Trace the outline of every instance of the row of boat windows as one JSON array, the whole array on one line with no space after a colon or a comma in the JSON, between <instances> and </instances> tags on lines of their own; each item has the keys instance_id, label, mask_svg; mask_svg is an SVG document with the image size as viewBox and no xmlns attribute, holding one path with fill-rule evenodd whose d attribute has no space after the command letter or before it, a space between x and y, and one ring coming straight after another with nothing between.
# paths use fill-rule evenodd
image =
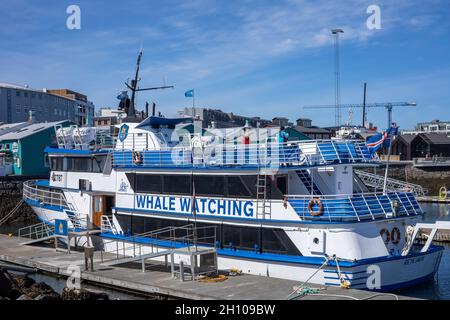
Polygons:
<instances>
[{"instance_id":1,"label":"row of boat windows","mask_svg":"<svg viewBox=\"0 0 450 320\"><path fill-rule=\"evenodd\" d=\"M50 157L50 167L52 171L62 171L85 172L91 172L98 173L102 172L106 161L106 156L95 156L91 157L65 157L67 158L59 157Z\"/></svg>"},{"instance_id":2,"label":"row of boat windows","mask_svg":"<svg viewBox=\"0 0 450 320\"><path fill-rule=\"evenodd\" d=\"M144 174L126 173L127 177L135 192L140 193L170 194L175 195L192 195L193 190L192 186L194 185L196 195L203 196L220 196L242 198L257 198L257 175L232 176L214 175L174 175L152 174ZM267 197L275 199L282 199L283 195L281 191L268 178L266 187Z\"/></svg>"},{"instance_id":3,"label":"row of boat windows","mask_svg":"<svg viewBox=\"0 0 450 320\"><path fill-rule=\"evenodd\" d=\"M302 255L297 248L287 235L284 230L280 229L256 227L244 227L232 225L207 223L197 223L197 236L199 244L203 244L214 245L214 238L217 245L222 249L227 248L241 250L245 250L262 253L270 253L290 255ZM184 221L156 218L117 214L115 215L125 233L131 235L135 235L168 227L182 227L194 221ZM175 236L180 237L186 236L186 231L182 229L177 229ZM165 234L160 234L160 238L164 238ZM216 226L215 230L211 226Z\"/></svg>"}]
</instances>

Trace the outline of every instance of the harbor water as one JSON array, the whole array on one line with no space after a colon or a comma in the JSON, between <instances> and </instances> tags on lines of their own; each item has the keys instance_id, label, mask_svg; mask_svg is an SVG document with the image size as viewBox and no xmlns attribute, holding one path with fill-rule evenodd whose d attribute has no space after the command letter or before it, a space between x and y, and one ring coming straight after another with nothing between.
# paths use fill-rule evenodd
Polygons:
<instances>
[{"instance_id":1,"label":"harbor water","mask_svg":"<svg viewBox=\"0 0 450 320\"><path fill-rule=\"evenodd\" d=\"M441 244L446 247L441 262L439 271L434 280L422 285L395 292L400 295L426 299L450 300L450 244ZM450 208L450 204L436 204L422 203L421 206L426 213L424 217L424 222L433 222L437 220L450 220L449 212ZM35 280L44 281L53 287L57 292L61 291L65 284L65 281L61 279L52 279L51 277L42 275L34 275ZM106 290L112 299L138 299L142 298L133 295L129 295L122 293L114 292L114 290ZM15 234L18 228L24 226L15 224L16 225L4 225L0 227L0 233L6 234L10 233ZM99 288L91 287L100 290L105 290Z\"/></svg>"},{"instance_id":2,"label":"harbor water","mask_svg":"<svg viewBox=\"0 0 450 320\"><path fill-rule=\"evenodd\" d=\"M439 271L434 280L422 285L399 291L398 294L414 297L429 299L450 300L450 243L442 244L445 248L440 265ZM449 212L450 208L450 204L425 203L421 203L421 206L426 213L424 217L424 222L433 222L437 220L450 220Z\"/></svg>"}]
</instances>

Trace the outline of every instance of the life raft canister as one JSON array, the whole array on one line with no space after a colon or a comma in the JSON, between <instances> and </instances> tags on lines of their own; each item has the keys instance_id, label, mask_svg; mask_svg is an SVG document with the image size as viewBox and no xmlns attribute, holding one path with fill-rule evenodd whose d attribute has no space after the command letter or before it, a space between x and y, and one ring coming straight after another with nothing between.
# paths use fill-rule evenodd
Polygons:
<instances>
[{"instance_id":1,"label":"life raft canister","mask_svg":"<svg viewBox=\"0 0 450 320\"><path fill-rule=\"evenodd\" d=\"M133 162L136 164L141 164L142 162L142 156L140 152L138 151L134 151L133 154Z\"/></svg>"},{"instance_id":2,"label":"life raft canister","mask_svg":"<svg viewBox=\"0 0 450 320\"><path fill-rule=\"evenodd\" d=\"M400 231L398 227L394 227L391 231L391 242L394 244L398 244L400 241L401 235Z\"/></svg>"},{"instance_id":3,"label":"life raft canister","mask_svg":"<svg viewBox=\"0 0 450 320\"><path fill-rule=\"evenodd\" d=\"M388 244L390 241L390 233L387 229L383 228L380 232L380 234L385 244Z\"/></svg>"},{"instance_id":4,"label":"life raft canister","mask_svg":"<svg viewBox=\"0 0 450 320\"><path fill-rule=\"evenodd\" d=\"M320 200L321 199L315 198L311 198L308 204L308 212L313 216L318 216L322 214L323 212L323 205ZM318 210L316 211L312 210L314 205L318 205Z\"/></svg>"}]
</instances>

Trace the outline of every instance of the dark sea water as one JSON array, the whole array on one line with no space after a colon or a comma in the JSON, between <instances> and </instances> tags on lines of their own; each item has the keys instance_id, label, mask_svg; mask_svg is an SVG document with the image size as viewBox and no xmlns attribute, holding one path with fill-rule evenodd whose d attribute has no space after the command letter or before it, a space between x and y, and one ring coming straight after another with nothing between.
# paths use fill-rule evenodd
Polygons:
<instances>
[{"instance_id":1,"label":"dark sea water","mask_svg":"<svg viewBox=\"0 0 450 320\"><path fill-rule=\"evenodd\" d=\"M407 296L428 299L433 299L450 300L450 244L446 244L441 262L439 271L434 280L422 285L407 289L398 291L396 293L403 296ZM424 222L433 222L437 220L450 220L449 212L450 208L450 205L446 204L432 204L422 203L421 205L426 214L424 218ZM35 275L37 281L51 282L52 287L57 291L61 291L65 284L59 280L51 280L51 277L45 276ZM0 233L6 234L12 232L14 235L20 226L4 225L0 227ZM113 291L109 291L110 297L118 299L133 299L138 298L131 295L122 294Z\"/></svg>"}]
</instances>

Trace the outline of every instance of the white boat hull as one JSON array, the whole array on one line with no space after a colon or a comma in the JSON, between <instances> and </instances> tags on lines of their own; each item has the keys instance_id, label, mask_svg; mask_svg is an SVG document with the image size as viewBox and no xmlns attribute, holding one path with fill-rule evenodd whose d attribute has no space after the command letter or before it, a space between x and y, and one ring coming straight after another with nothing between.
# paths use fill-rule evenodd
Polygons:
<instances>
[{"instance_id":1,"label":"white boat hull","mask_svg":"<svg viewBox=\"0 0 450 320\"><path fill-rule=\"evenodd\" d=\"M390 291L422 283L432 278L437 271L442 254L442 250L434 250L421 254L413 254L406 257L398 257L371 259L367 263L363 262L349 266L347 261L339 262L340 276L337 266L332 262L320 269L321 263L292 263L248 258L239 256L239 252L232 253L225 250L218 250L218 269L223 270L238 269L244 273L262 276L266 276L297 281L301 283L308 280L310 285L317 285L340 286L342 278L351 288L366 289L380 291ZM166 250L167 248L143 244L137 247L130 242L122 244L123 240L119 240L121 248L119 254L128 256ZM41 221L50 221L56 219L69 219L64 212L38 207L32 207ZM116 242L108 237L101 237L105 252L115 252L117 247ZM187 258L176 254L174 262L178 265L181 259ZM154 260L164 261L165 257L159 257ZM191 262L184 261L185 265Z\"/></svg>"}]
</instances>

